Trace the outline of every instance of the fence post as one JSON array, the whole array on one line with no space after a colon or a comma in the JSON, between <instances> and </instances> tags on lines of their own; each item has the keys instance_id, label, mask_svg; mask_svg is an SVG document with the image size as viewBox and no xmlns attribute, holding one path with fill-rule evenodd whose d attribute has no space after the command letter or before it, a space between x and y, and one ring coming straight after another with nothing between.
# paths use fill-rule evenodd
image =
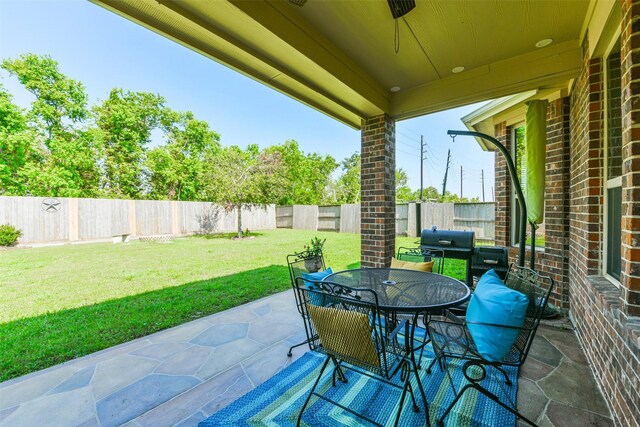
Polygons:
<instances>
[{"instance_id":1,"label":"fence post","mask_svg":"<svg viewBox=\"0 0 640 427\"><path fill-rule=\"evenodd\" d=\"M70 242L77 241L79 240L79 217L78 198L68 198L68 211L69 209L68 218L68 234Z\"/></svg>"},{"instance_id":2,"label":"fence post","mask_svg":"<svg viewBox=\"0 0 640 427\"><path fill-rule=\"evenodd\" d=\"M171 212L172 236L176 236L180 234L180 228L178 214L178 202L176 201L171 201Z\"/></svg>"},{"instance_id":3,"label":"fence post","mask_svg":"<svg viewBox=\"0 0 640 427\"><path fill-rule=\"evenodd\" d=\"M416 203L409 202L407 206L407 224L406 233L407 237L416 237L416 231L417 227L416 222Z\"/></svg>"},{"instance_id":4,"label":"fence post","mask_svg":"<svg viewBox=\"0 0 640 427\"><path fill-rule=\"evenodd\" d=\"M129 200L128 203L129 213L128 211L129 223L129 232L130 236L137 236L137 224L136 205L136 201L134 200Z\"/></svg>"}]
</instances>

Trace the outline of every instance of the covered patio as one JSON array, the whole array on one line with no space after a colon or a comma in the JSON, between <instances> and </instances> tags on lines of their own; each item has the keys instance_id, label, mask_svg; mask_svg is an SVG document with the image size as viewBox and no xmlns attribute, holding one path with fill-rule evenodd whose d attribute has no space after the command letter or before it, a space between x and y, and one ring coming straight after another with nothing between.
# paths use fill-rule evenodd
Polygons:
<instances>
[{"instance_id":1,"label":"covered patio","mask_svg":"<svg viewBox=\"0 0 640 427\"><path fill-rule=\"evenodd\" d=\"M253 389L300 357L308 348L298 347L291 358L286 357L289 346L300 341L305 335L292 293L288 291L142 338L32 374L3 383L0 389L0 426L16 427L53 424L63 426L196 426L199 422ZM605 426L613 425L608 409L590 372L587 361L575 335L565 321L541 326L519 380L518 406L523 413L543 426L559 426L582 425Z\"/></svg>"},{"instance_id":2,"label":"covered patio","mask_svg":"<svg viewBox=\"0 0 640 427\"><path fill-rule=\"evenodd\" d=\"M640 77L640 2L591 0L538 2L529 0L476 2L418 2L415 8L395 20L386 1L223 1L212 3L197 1L93 0L97 4L230 67L352 127L361 130L361 258L364 267L387 267L395 251L395 122L475 102L526 93L525 99L549 100L547 133L548 217L549 245L534 267L555 278L557 285L553 300L570 318L575 334L541 327L529 363L522 369L521 408L544 425L573 425L580 423L608 423L607 407L614 425L637 426L640 415L640 179L639 167ZM224 396L227 390L223 379L215 386L210 377L199 385L212 390L191 401L182 395L133 420L142 425L144 417L161 416L164 405L175 405L181 417L166 424L207 415L220 405L211 396ZM496 155L497 243L512 247L512 193L503 158ZM469 125L483 125L508 147L517 121L508 109L501 120L485 121L495 110ZM54 389L28 382L42 372L4 385L22 391L23 402L48 403L55 397L36 399ZM264 378L242 368L242 351L230 366L236 388ZM78 368L69 363L44 375L57 373L71 382L50 381L71 388L75 381L93 381L68 376L93 363L89 357ZM21 412L17 401L1 413L8 426ZM103 354L113 351L132 353L154 343L142 340ZM273 349L300 334L293 330L266 346ZM280 355L269 361L271 373L287 363ZM117 366L109 381L118 381L125 369ZM612 258L612 242L619 242L620 255ZM608 168L614 158L620 161L613 173ZM589 397L567 401L585 390ZM260 304L248 310L260 318ZM293 304L290 296L280 296L283 304ZM598 402L597 389L603 390L604 404ZM144 376L164 363L158 359ZM87 413L87 425L98 422ZM580 381L596 376L589 386ZM285 315L278 307L272 314Z\"/></svg>"}]
</instances>

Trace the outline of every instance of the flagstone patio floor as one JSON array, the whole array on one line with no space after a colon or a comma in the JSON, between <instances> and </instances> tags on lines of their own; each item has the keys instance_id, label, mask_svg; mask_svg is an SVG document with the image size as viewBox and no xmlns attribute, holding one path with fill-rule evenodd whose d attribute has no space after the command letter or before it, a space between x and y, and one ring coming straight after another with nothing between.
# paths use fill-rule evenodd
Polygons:
<instances>
[{"instance_id":1,"label":"flagstone patio floor","mask_svg":"<svg viewBox=\"0 0 640 427\"><path fill-rule=\"evenodd\" d=\"M302 322L296 309L291 291L278 294L74 360L0 384L0 426L20 427L25 426L196 426L198 422L232 402L282 369L309 349L305 346L295 348L292 359L286 356L289 346L305 339ZM524 414L536 420L542 426L612 426L608 409L597 387L575 334L561 322L565 329L544 325L540 327L519 381L518 406Z\"/></svg>"}]
</instances>

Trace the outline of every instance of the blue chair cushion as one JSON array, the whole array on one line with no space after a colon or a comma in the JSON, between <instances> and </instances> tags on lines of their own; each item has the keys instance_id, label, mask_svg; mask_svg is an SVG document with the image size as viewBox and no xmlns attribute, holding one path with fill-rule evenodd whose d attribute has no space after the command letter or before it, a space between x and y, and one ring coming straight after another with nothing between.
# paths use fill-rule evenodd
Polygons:
<instances>
[{"instance_id":1,"label":"blue chair cushion","mask_svg":"<svg viewBox=\"0 0 640 427\"><path fill-rule=\"evenodd\" d=\"M319 281L332 274L333 274L332 270L330 267L325 270L312 273L303 273L302 275L304 282L309 289L314 289L314 284L311 282L306 281L311 280ZM325 296L317 293L309 292L309 298L312 305L321 306L325 306Z\"/></svg>"},{"instance_id":2,"label":"blue chair cushion","mask_svg":"<svg viewBox=\"0 0 640 427\"><path fill-rule=\"evenodd\" d=\"M474 324L474 322L508 326L520 328L523 326L529 301L527 296L506 286L493 269L484 274L479 281L469 303L466 316L467 326L480 355L487 360L494 362L501 361L508 353L518 336L520 330L484 325Z\"/></svg>"}]
</instances>

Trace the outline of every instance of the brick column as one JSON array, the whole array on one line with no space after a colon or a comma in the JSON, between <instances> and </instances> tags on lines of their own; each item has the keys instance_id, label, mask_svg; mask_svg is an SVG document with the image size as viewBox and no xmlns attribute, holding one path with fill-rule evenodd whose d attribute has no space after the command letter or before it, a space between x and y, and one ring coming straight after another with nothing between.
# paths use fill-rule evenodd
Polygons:
<instances>
[{"instance_id":1,"label":"brick column","mask_svg":"<svg viewBox=\"0 0 640 427\"><path fill-rule=\"evenodd\" d=\"M621 306L622 312L630 316L640 316L640 126L640 58L640 1L623 1L622 6L621 51L622 97L622 221L621 232L622 238L621 285Z\"/></svg>"},{"instance_id":2,"label":"brick column","mask_svg":"<svg viewBox=\"0 0 640 427\"><path fill-rule=\"evenodd\" d=\"M511 209L511 180L509 174L505 157L497 150L495 152L495 244L498 246L511 246L511 220L512 216ZM511 140L510 136L511 128L506 126L506 123L501 123L495 126L495 131L496 139L511 153Z\"/></svg>"},{"instance_id":3,"label":"brick column","mask_svg":"<svg viewBox=\"0 0 640 427\"><path fill-rule=\"evenodd\" d=\"M362 120L361 141L361 258L363 267L388 267L395 251L395 121L386 114Z\"/></svg>"},{"instance_id":4,"label":"brick column","mask_svg":"<svg viewBox=\"0 0 640 427\"><path fill-rule=\"evenodd\" d=\"M544 220L545 228L545 252L537 255L536 268L552 277L556 281L556 286L550 301L561 308L569 309L569 231L570 197L569 193L570 181L570 134L569 130L570 98L566 97L550 102L547 110L546 153L545 208Z\"/></svg>"},{"instance_id":5,"label":"brick column","mask_svg":"<svg viewBox=\"0 0 640 427\"><path fill-rule=\"evenodd\" d=\"M576 81L571 97L571 130L571 170L570 185L571 203L570 226L571 231L570 240L570 267L574 272L573 277L583 277L601 274L600 266L602 239L602 218L603 154L602 128L603 130L602 80L603 64L600 58L589 58L585 55L582 74ZM585 44L583 51L588 51Z\"/></svg>"}]
</instances>

